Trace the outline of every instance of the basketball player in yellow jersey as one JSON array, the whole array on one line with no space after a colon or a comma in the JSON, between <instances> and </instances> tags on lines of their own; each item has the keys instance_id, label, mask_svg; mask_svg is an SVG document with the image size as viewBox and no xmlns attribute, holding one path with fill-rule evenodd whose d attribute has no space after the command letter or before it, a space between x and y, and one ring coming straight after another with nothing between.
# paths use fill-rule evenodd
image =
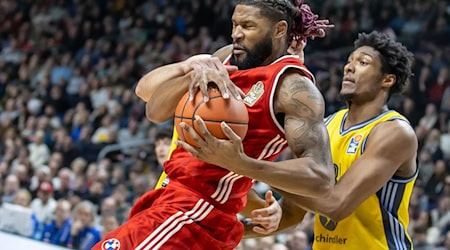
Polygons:
<instances>
[{"instance_id":1,"label":"basketball player in yellow jersey","mask_svg":"<svg viewBox=\"0 0 450 250\"><path fill-rule=\"evenodd\" d=\"M301 218L303 213L300 208L316 212L313 250L329 250L338 249L352 250L413 249L412 239L407 231L409 220L408 207L411 194L418 170L416 165L417 139L413 129L405 118L395 111L388 109L387 102L392 94L401 93L411 75L412 54L401 44L378 32L367 34L360 34L355 43L355 50L351 53L345 66L341 92L347 103L347 108L328 117L325 122L330 136L330 141L337 182L328 197L316 199L301 197L282 192L284 198L281 203L284 217L285 211L289 220L283 218L279 230L297 223ZM293 210L300 216L296 219L292 214ZM294 204L294 209L287 209Z\"/></svg>"}]
</instances>

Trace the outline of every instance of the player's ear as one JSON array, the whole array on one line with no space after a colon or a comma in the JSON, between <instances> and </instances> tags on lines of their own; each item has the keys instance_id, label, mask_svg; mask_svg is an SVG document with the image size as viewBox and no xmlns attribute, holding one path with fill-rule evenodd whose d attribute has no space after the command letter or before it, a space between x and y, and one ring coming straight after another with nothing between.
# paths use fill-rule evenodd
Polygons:
<instances>
[{"instance_id":1,"label":"player's ear","mask_svg":"<svg viewBox=\"0 0 450 250\"><path fill-rule=\"evenodd\" d=\"M383 79L382 87L392 88L391 87L396 83L396 79L397 80L395 75L393 74L386 74Z\"/></svg>"},{"instance_id":2,"label":"player's ear","mask_svg":"<svg viewBox=\"0 0 450 250\"><path fill-rule=\"evenodd\" d=\"M285 37L287 32L288 26L287 22L284 20L280 20L282 21L277 22L274 30L275 34L274 34L276 38L281 38Z\"/></svg>"}]
</instances>

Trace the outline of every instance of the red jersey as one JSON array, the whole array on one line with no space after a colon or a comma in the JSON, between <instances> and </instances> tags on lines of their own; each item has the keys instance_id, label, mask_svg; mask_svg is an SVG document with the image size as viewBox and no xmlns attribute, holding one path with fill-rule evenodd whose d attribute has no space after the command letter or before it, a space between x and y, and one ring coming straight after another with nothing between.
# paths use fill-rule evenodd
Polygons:
<instances>
[{"instance_id":1,"label":"red jersey","mask_svg":"<svg viewBox=\"0 0 450 250\"><path fill-rule=\"evenodd\" d=\"M243 224L238 221L236 215L245 207L247 191L252 187L252 180L214 165L197 160L181 147L172 152L171 157L165 164L165 170L170 180L166 187L148 192L137 201L130 213L129 221L106 235L105 240L97 244L93 249L134 249L138 250L155 249L203 249L214 250L235 249L242 237L244 229ZM273 107L274 94L281 75L288 69L297 69L313 80L312 74L302 65L296 56L284 56L269 65L247 70L238 71L230 75L231 80L246 93L245 101L249 114L249 125L247 134L243 141L245 153L249 156L258 159L272 161L278 156L287 145L283 129L276 119Z\"/></svg>"},{"instance_id":2,"label":"red jersey","mask_svg":"<svg viewBox=\"0 0 450 250\"><path fill-rule=\"evenodd\" d=\"M230 74L230 79L247 94L244 99L249 115L248 132L243 141L244 151L248 156L256 159L274 161L287 146L283 126L277 121L274 110L274 94L280 78L287 69L298 69L301 73L314 81L313 76L300 61L297 56L287 55L278 59L269 65L259 67L246 70L240 70ZM233 213L238 213L245 207L247 194L253 183L251 179L197 159L179 146L172 154L170 159L166 162L164 168L171 182L175 181L203 195L212 204L221 210Z\"/></svg>"}]
</instances>

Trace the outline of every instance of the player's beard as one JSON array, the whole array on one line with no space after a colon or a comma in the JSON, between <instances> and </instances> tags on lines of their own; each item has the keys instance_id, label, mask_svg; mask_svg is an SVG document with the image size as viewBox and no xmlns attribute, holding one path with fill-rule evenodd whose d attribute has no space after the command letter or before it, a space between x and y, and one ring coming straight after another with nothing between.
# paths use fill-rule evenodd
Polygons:
<instances>
[{"instance_id":1,"label":"player's beard","mask_svg":"<svg viewBox=\"0 0 450 250\"><path fill-rule=\"evenodd\" d=\"M272 53L273 46L272 41L270 34L267 34L264 38L251 49L247 48L248 47L243 47L246 53L245 59L237 61L234 55L230 58L231 65L236 65L240 70L244 70L261 66L264 62Z\"/></svg>"}]
</instances>

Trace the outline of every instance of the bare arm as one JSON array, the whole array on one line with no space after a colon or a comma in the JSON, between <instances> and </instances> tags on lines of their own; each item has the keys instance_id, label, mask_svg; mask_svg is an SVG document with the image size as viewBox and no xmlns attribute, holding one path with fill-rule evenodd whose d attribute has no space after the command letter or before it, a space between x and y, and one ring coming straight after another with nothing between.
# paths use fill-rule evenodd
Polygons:
<instances>
[{"instance_id":1,"label":"bare arm","mask_svg":"<svg viewBox=\"0 0 450 250\"><path fill-rule=\"evenodd\" d=\"M328 217L337 222L347 217L365 200L371 195L377 192L395 174L400 174L404 177L410 177L415 173L416 169L415 161L417 148L417 139L414 132L410 126L401 121L390 121L378 125L371 133L368 139L364 153L353 163L351 167L342 177L335 186L328 197L313 199L295 196L287 193L282 194L287 197L299 205L309 210L315 211Z\"/></svg>"},{"instance_id":2,"label":"bare arm","mask_svg":"<svg viewBox=\"0 0 450 250\"><path fill-rule=\"evenodd\" d=\"M161 122L166 120L173 116L177 104L182 95L189 90L193 92L200 88L205 95L207 93L206 86L209 81L214 81L214 79L210 79L205 75L193 73L195 69L209 69L221 70L222 75L225 75L224 79L216 80L223 91L229 83L226 82L227 69L229 71L237 70L231 66L223 67L222 62L231 52L232 47L229 45L218 50L213 56L204 54L191 57L184 61L167 65L154 69L142 77L139 81L135 90L137 96L141 99L146 102L146 114L148 119L155 122ZM202 85L197 83L201 81L205 82ZM236 92L232 91L232 94L236 95Z\"/></svg>"},{"instance_id":3,"label":"bare arm","mask_svg":"<svg viewBox=\"0 0 450 250\"><path fill-rule=\"evenodd\" d=\"M237 164L244 167L236 167L233 171L262 181L278 189L294 194L314 197L327 195L333 183L334 176L329 145L328 133L323 122L324 102L321 94L314 85L308 78L301 76L299 77L298 73L290 73L283 79L276 93L275 102L275 112L285 114L285 122L284 126L286 136L289 146L294 154L297 158L285 161L275 162L258 161L248 157L243 157L244 164Z\"/></svg>"},{"instance_id":4,"label":"bare arm","mask_svg":"<svg viewBox=\"0 0 450 250\"><path fill-rule=\"evenodd\" d=\"M282 79L276 94L275 105L276 112L285 114L285 132L290 148L296 154L296 159L277 162L271 162L250 158L243 152L241 139L224 122L221 127L230 140L220 140L212 136L207 130L202 120L198 118L198 123L203 139L191 128L185 124L181 124L190 135L201 147L196 149L184 142L176 142L199 159L222 167L239 174L247 176L266 183L275 188L297 195L315 197L327 195L334 183L334 174L329 145L328 133L323 122L324 102L320 93L310 80L296 73L291 73Z\"/></svg>"}]
</instances>

